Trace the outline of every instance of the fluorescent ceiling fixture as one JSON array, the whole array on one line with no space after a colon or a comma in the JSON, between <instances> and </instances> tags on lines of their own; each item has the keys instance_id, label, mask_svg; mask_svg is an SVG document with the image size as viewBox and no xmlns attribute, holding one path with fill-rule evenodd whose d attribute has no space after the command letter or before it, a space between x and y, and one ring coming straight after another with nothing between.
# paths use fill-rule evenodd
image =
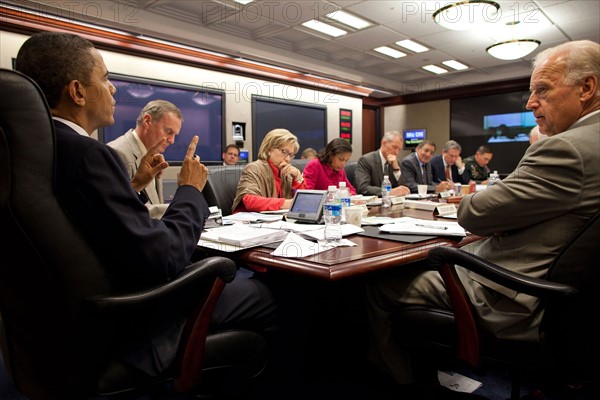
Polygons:
<instances>
[{"instance_id":1,"label":"fluorescent ceiling fixture","mask_svg":"<svg viewBox=\"0 0 600 400\"><path fill-rule=\"evenodd\" d=\"M243 5L245 5L252 2L254 0L232 0L235 2L239 3Z\"/></svg>"},{"instance_id":2,"label":"fluorescent ceiling fixture","mask_svg":"<svg viewBox=\"0 0 600 400\"><path fill-rule=\"evenodd\" d=\"M382 46L374 49L373 50L393 58L400 58L406 56L406 54L402 52L386 46Z\"/></svg>"},{"instance_id":3,"label":"fluorescent ceiling fixture","mask_svg":"<svg viewBox=\"0 0 600 400\"><path fill-rule=\"evenodd\" d=\"M486 24L498 22L500 16L498 12L500 8L499 4L493 1L483 0L478 1L472 0L470 1L461 1L449 4L435 11L432 16L434 21L441 26L453 30L461 30L474 29Z\"/></svg>"},{"instance_id":4,"label":"fluorescent ceiling fixture","mask_svg":"<svg viewBox=\"0 0 600 400\"><path fill-rule=\"evenodd\" d=\"M349 26L356 29L364 29L372 24L368 22L344 11L336 11L325 15L329 18Z\"/></svg>"},{"instance_id":5,"label":"fluorescent ceiling fixture","mask_svg":"<svg viewBox=\"0 0 600 400\"><path fill-rule=\"evenodd\" d=\"M347 34L347 32L341 29L335 27L316 20L310 20L301 24L308 28L325 34L334 37L336 37Z\"/></svg>"},{"instance_id":6,"label":"fluorescent ceiling fixture","mask_svg":"<svg viewBox=\"0 0 600 400\"><path fill-rule=\"evenodd\" d=\"M443 74L448 72L447 70L442 68L435 65L427 65L422 67L422 69L424 69L433 73L438 74Z\"/></svg>"},{"instance_id":7,"label":"fluorescent ceiling fixture","mask_svg":"<svg viewBox=\"0 0 600 400\"><path fill-rule=\"evenodd\" d=\"M468 66L459 62L455 60L449 60L441 62L445 65L456 70L464 70L469 68Z\"/></svg>"},{"instance_id":8,"label":"fluorescent ceiling fixture","mask_svg":"<svg viewBox=\"0 0 600 400\"><path fill-rule=\"evenodd\" d=\"M517 40L514 40L498 43L488 47L486 50L489 54L496 58L504 60L515 60L524 57L534 51L541 43L540 41L532 39L521 39Z\"/></svg>"},{"instance_id":9,"label":"fluorescent ceiling fixture","mask_svg":"<svg viewBox=\"0 0 600 400\"><path fill-rule=\"evenodd\" d=\"M418 43L411 40L402 40L395 43L398 45L412 51L416 53L419 53L424 52L429 50L428 48Z\"/></svg>"}]
</instances>

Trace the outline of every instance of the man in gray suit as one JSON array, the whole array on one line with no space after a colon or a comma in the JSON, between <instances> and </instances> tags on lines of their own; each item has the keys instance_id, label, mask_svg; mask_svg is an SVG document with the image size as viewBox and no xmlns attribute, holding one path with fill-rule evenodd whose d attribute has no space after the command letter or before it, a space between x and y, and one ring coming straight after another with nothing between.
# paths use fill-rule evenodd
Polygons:
<instances>
[{"instance_id":1,"label":"man in gray suit","mask_svg":"<svg viewBox=\"0 0 600 400\"><path fill-rule=\"evenodd\" d=\"M355 172L355 179L357 194L381 196L381 186L384 175L388 175L392 188L391 195L396 196L403 196L410 193L410 190L402 184L401 173L397 157L399 152L403 146L402 136L398 131L385 132L381 142L380 149L371 152L364 155L358 160Z\"/></svg>"},{"instance_id":2,"label":"man in gray suit","mask_svg":"<svg viewBox=\"0 0 600 400\"><path fill-rule=\"evenodd\" d=\"M535 57L530 82L531 93L527 105L534 115L541 132L549 137L530 145L513 173L485 190L467 196L461 201L458 211L458 221L466 230L486 238L467 246L467 250L492 262L536 278L544 277L550 264L562 247L600 207L600 44L589 41L573 41L543 51ZM390 328L390 312L407 304L421 304L451 308L444 284L437 271L411 272L400 271L395 277L375 282L368 287L369 313L373 340L369 356L374 363L392 376L407 391L411 390L413 378L407 349L411 344L394 342ZM538 298L514 292L461 269L459 274L482 322L490 332L501 338L537 340L542 313Z\"/></svg>"},{"instance_id":3,"label":"man in gray suit","mask_svg":"<svg viewBox=\"0 0 600 400\"><path fill-rule=\"evenodd\" d=\"M162 154L170 144L173 144L182 126L183 118L181 110L170 102L163 100L152 100L141 111L136 121L136 128L130 130L123 135L108 143L120 156L126 167L133 186L146 204L152 218L161 218L168 206L164 201L161 173L168 165ZM140 187L136 187L135 177L142 163L151 163L150 168L158 169L155 177L147 180L148 184Z\"/></svg>"}]
</instances>

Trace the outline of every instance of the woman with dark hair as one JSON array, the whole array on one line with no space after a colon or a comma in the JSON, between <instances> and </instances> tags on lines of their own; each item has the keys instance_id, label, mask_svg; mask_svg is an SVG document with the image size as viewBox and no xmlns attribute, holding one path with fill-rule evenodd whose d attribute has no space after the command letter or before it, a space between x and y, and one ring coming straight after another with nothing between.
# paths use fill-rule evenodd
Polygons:
<instances>
[{"instance_id":1,"label":"woman with dark hair","mask_svg":"<svg viewBox=\"0 0 600 400\"><path fill-rule=\"evenodd\" d=\"M328 143L325 149L319 152L317 158L310 160L305 167L303 171L303 175L305 184L308 189L327 190L330 185L338 186L340 182L344 181L352 196L356 194L356 189L349 181L344 171L344 167L352 155L352 147L345 139L335 138Z\"/></svg>"}]
</instances>

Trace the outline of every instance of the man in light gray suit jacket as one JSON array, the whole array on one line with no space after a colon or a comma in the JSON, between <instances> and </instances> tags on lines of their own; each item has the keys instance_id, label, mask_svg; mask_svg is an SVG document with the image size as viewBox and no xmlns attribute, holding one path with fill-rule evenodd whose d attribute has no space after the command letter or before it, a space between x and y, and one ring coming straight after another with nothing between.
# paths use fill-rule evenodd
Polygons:
<instances>
[{"instance_id":1,"label":"man in light gray suit jacket","mask_svg":"<svg viewBox=\"0 0 600 400\"><path fill-rule=\"evenodd\" d=\"M391 131L385 133L381 141L380 149L371 152L364 155L358 160L355 172L356 194L381 196L381 187L384 175L388 175L392 188L391 195L396 196L403 196L410 193L410 190L402 184L401 172L397 157L398 153L403 147L402 137L400 133L396 131Z\"/></svg>"},{"instance_id":2,"label":"man in light gray suit jacket","mask_svg":"<svg viewBox=\"0 0 600 400\"><path fill-rule=\"evenodd\" d=\"M458 211L458 221L466 230L486 238L467 246L466 250L514 271L538 278L544 277L550 264L562 247L600 208L600 53L600 44L589 41L573 41L543 51L535 57L530 83L531 93L526 107L533 112L541 132L549 137L531 145L513 172L506 178L483 191L466 196L461 202ZM373 341L369 355L371 360L406 388L414 386L408 350L410 343L394 343L390 328L390 313L406 304L434 305L451 309L445 287L437 271L407 273L403 271L394 277L368 285L369 312ZM486 329L498 337L537 341L542 312L538 298L508 290L461 268L459 275Z\"/></svg>"},{"instance_id":3,"label":"man in light gray suit jacket","mask_svg":"<svg viewBox=\"0 0 600 400\"><path fill-rule=\"evenodd\" d=\"M163 169L169 166L161 155L169 145L173 143L181 128L183 121L182 111L173 104L164 100L152 100L141 111L136 122L136 128L130 130L123 135L107 144L117 152L124 162L133 185L148 208L152 218L161 218L168 205L164 202L162 182L160 171L150 182L147 186L138 188L135 187L134 177L142 162L151 162L157 168Z\"/></svg>"}]
</instances>

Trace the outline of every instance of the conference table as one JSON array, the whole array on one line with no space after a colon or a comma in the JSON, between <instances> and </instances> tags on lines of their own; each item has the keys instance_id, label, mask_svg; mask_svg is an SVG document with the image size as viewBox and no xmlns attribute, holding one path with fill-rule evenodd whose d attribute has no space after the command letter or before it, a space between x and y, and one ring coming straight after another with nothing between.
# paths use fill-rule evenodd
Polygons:
<instances>
[{"instance_id":1,"label":"conference table","mask_svg":"<svg viewBox=\"0 0 600 400\"><path fill-rule=\"evenodd\" d=\"M197 250L201 254L226 256L256 272L266 272L273 271L284 272L327 281L337 281L374 272L397 267L401 265L424 260L430 249L441 246L461 247L481 238L470 234L465 237L438 236L422 241L411 243L382 239L356 234L345 237L356 244L356 246L340 246L314 255L301 258L291 258L274 256L270 254L274 249L266 247L255 247L235 252L224 252L199 246ZM379 205L369 208L369 216L383 216L395 218L404 216L428 220L439 219L430 211L404 208L403 205L393 205L387 210Z\"/></svg>"}]
</instances>

